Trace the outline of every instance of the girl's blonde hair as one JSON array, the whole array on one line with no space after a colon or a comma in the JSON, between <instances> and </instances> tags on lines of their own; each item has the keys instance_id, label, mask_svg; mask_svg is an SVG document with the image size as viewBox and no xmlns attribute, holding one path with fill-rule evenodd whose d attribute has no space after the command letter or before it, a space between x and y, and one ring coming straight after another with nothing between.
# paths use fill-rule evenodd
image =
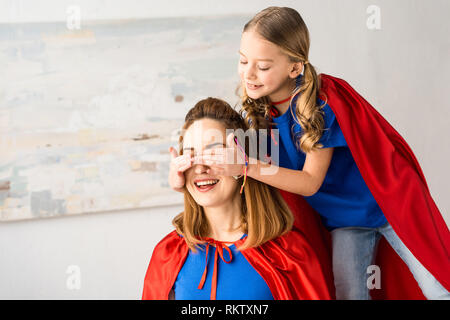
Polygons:
<instances>
[{"instance_id":1,"label":"girl's blonde hair","mask_svg":"<svg viewBox=\"0 0 450 320\"><path fill-rule=\"evenodd\" d=\"M247 240L238 248L242 250L252 247L256 247L291 230L293 223L293 215L277 189L248 177L241 198L242 217L241 230L247 234ZM194 199L185 186L184 191L184 211L175 217L172 222L179 234L183 235L188 246L194 251L197 244L204 243L201 239L208 236L210 229L203 208ZM208 98L198 102L186 115L183 127L183 132L189 128L195 121L207 118L215 120L223 124L226 129L236 129L248 130L247 123L227 102L213 98ZM180 155L183 154L183 137L181 134L179 142ZM242 177L237 181L242 183ZM248 155L248 146L246 148Z\"/></svg>"},{"instance_id":2,"label":"girl's blonde hair","mask_svg":"<svg viewBox=\"0 0 450 320\"><path fill-rule=\"evenodd\" d=\"M256 14L244 27L243 32L250 31L256 32L266 40L275 44L286 54L292 62L302 62L304 66L304 73L300 85L295 87L292 98L299 94L296 104L294 120L302 127L302 133L296 144L297 148L301 149L305 153L318 148L323 147L318 142L322 135L324 126L323 112L321 109L323 105L318 105L317 100L320 89L320 83L315 68L308 62L308 54L310 45L309 34L307 27L299 13L294 9L286 7L269 7ZM245 115L245 118L252 128L268 128L270 124L267 120L270 116L271 101L268 96L262 97L255 100L250 98L247 94L245 86L242 86L242 108L241 113Z\"/></svg>"}]
</instances>

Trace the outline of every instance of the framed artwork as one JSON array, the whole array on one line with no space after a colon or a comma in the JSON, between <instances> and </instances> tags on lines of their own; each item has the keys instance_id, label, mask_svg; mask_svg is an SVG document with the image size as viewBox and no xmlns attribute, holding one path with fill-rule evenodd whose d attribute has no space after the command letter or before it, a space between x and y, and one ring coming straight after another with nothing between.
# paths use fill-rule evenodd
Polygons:
<instances>
[{"instance_id":1,"label":"framed artwork","mask_svg":"<svg viewBox=\"0 0 450 320\"><path fill-rule=\"evenodd\" d=\"M0 67L2 71L0 82L0 221L6 221L150 207L183 203L182 194L170 190L167 180L170 159L168 147L177 145L179 131L186 113L198 100L211 96L222 98L234 106L239 100L236 91L238 84L237 66L240 35L247 16L226 16L220 17L178 18L112 21L94 21L83 23L80 28L71 29L64 23L3 24L0 28Z\"/></svg>"}]
</instances>

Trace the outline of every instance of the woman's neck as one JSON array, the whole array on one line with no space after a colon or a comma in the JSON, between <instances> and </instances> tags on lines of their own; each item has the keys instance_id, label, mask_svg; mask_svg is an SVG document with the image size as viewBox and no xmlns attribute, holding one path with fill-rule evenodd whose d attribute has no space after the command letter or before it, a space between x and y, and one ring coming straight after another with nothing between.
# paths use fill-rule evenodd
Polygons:
<instances>
[{"instance_id":1,"label":"woman's neck","mask_svg":"<svg viewBox=\"0 0 450 320\"><path fill-rule=\"evenodd\" d=\"M214 207L204 207L204 211L210 227L210 232L209 237L219 241L236 241L240 239L244 233L241 227L242 221L242 214L240 194L237 192L237 198L222 205Z\"/></svg>"}]
</instances>

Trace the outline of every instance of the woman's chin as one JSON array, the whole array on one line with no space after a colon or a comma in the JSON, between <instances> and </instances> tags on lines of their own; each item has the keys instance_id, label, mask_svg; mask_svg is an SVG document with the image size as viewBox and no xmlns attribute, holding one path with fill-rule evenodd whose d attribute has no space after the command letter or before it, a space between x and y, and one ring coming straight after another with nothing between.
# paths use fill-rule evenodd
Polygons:
<instances>
[{"instance_id":1,"label":"woman's chin","mask_svg":"<svg viewBox=\"0 0 450 320\"><path fill-rule=\"evenodd\" d=\"M223 199L221 196L220 199L209 195L208 196L204 195L193 195L193 197L197 204L203 207L204 208L213 207L217 207L229 202L233 200L231 199Z\"/></svg>"},{"instance_id":2,"label":"woman's chin","mask_svg":"<svg viewBox=\"0 0 450 320\"><path fill-rule=\"evenodd\" d=\"M217 202L209 200L197 199L196 201L198 205L199 205L204 208L215 207L219 206L224 203L222 202L224 201L219 201Z\"/></svg>"}]
</instances>

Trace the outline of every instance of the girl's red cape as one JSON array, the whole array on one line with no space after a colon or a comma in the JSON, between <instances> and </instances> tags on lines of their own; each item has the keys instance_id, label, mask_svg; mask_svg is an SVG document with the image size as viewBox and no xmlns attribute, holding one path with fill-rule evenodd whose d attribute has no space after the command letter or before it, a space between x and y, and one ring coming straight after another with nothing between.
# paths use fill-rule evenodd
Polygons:
<instances>
[{"instance_id":1,"label":"girl's red cape","mask_svg":"<svg viewBox=\"0 0 450 320\"><path fill-rule=\"evenodd\" d=\"M321 73L321 92L334 113L355 161L364 180L388 221L398 236L414 255L434 276L446 289L450 291L450 233L445 221L432 198L423 173L416 158L407 143L393 127L362 97L346 81ZM381 290L372 290L372 297L382 299L425 299L407 267L384 239L380 243L377 259L381 272L382 286Z\"/></svg>"}]
</instances>

